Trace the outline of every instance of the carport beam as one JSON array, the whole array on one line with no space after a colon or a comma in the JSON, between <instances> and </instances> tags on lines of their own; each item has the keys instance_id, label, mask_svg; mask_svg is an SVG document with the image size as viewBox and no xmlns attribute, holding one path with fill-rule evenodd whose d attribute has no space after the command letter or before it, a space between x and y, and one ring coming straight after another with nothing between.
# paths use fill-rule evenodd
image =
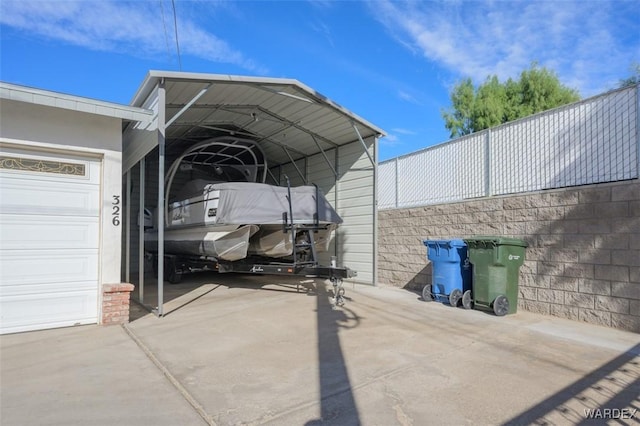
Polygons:
<instances>
[{"instance_id":1,"label":"carport beam","mask_svg":"<svg viewBox=\"0 0 640 426\"><path fill-rule=\"evenodd\" d=\"M351 123L357 135L359 140L363 146L364 150L368 157L373 167L376 165L375 161L372 157L367 148L366 144L363 139L355 123L352 121Z\"/></svg>"},{"instance_id":2,"label":"carport beam","mask_svg":"<svg viewBox=\"0 0 640 426\"><path fill-rule=\"evenodd\" d=\"M270 175L274 182L275 182L279 185L280 184L279 179L276 179L276 178L271 171L267 168L267 172L269 176Z\"/></svg>"},{"instance_id":3,"label":"carport beam","mask_svg":"<svg viewBox=\"0 0 640 426\"><path fill-rule=\"evenodd\" d=\"M290 160L292 164L303 181L306 186L307 182L305 175L304 177L302 173L296 163L285 146L281 146L284 151Z\"/></svg>"},{"instance_id":4,"label":"carport beam","mask_svg":"<svg viewBox=\"0 0 640 426\"><path fill-rule=\"evenodd\" d=\"M329 160L325 152L318 142L315 137L311 136L314 142L320 151L330 169L331 169L334 175L334 177L338 178L338 173Z\"/></svg>"},{"instance_id":5,"label":"carport beam","mask_svg":"<svg viewBox=\"0 0 640 426\"><path fill-rule=\"evenodd\" d=\"M212 87L213 83L210 83L205 87L181 109L165 124L164 129L168 128L172 124L187 110L201 97ZM164 103L163 106L164 109Z\"/></svg>"}]
</instances>

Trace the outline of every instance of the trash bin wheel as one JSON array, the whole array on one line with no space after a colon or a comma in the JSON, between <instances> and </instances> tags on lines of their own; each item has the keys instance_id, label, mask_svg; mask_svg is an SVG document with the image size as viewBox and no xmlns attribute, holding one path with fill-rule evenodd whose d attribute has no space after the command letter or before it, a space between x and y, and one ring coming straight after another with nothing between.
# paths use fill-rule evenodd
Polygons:
<instances>
[{"instance_id":1,"label":"trash bin wheel","mask_svg":"<svg viewBox=\"0 0 640 426\"><path fill-rule=\"evenodd\" d=\"M451 307L457 307L462 297L462 293L460 289L455 289L450 293L449 297L449 301Z\"/></svg>"},{"instance_id":2,"label":"trash bin wheel","mask_svg":"<svg viewBox=\"0 0 640 426\"><path fill-rule=\"evenodd\" d=\"M422 297L423 301L425 301L430 302L434 300L434 296L432 293L432 287L429 283L423 287L422 293Z\"/></svg>"},{"instance_id":3,"label":"trash bin wheel","mask_svg":"<svg viewBox=\"0 0 640 426\"><path fill-rule=\"evenodd\" d=\"M506 315L509 309L509 301L507 297L503 295L500 295L494 300L493 305L493 310L496 316L502 316Z\"/></svg>"},{"instance_id":4,"label":"trash bin wheel","mask_svg":"<svg viewBox=\"0 0 640 426\"><path fill-rule=\"evenodd\" d=\"M474 306L473 305L471 294L471 290L467 290L463 293L462 298L462 305L464 309L470 309Z\"/></svg>"}]
</instances>

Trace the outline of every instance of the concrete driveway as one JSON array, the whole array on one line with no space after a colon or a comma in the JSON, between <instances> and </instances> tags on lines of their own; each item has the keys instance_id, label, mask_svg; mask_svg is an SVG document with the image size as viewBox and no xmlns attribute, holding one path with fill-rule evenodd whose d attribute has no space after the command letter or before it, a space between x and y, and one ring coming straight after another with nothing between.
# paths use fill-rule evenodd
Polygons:
<instances>
[{"instance_id":1,"label":"concrete driveway","mask_svg":"<svg viewBox=\"0 0 640 426\"><path fill-rule=\"evenodd\" d=\"M524 312L501 318L479 311L465 311L440 304L422 302L417 294L396 288L346 285L347 304L334 310L331 303L331 286L320 280L297 287L297 281L271 277L202 274L185 277L185 283L166 288L169 301L162 319L134 308L131 323L125 327L87 326L4 336L0 337L1 425L195 425L199 424L348 425L422 425L577 424L599 416L617 417L625 424L640 424L640 335Z\"/></svg>"}]
</instances>

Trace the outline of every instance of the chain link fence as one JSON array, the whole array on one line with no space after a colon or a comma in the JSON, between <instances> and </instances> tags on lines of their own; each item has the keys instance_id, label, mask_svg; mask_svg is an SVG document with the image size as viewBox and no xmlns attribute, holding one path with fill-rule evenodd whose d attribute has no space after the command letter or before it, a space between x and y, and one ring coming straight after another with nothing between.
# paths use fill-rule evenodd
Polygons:
<instances>
[{"instance_id":1,"label":"chain link fence","mask_svg":"<svg viewBox=\"0 0 640 426\"><path fill-rule=\"evenodd\" d=\"M378 169L378 207L382 209L403 208L458 201L465 199L616 181L638 178L640 166L640 107L640 85L621 89L453 140L445 143L380 163Z\"/></svg>"}]
</instances>

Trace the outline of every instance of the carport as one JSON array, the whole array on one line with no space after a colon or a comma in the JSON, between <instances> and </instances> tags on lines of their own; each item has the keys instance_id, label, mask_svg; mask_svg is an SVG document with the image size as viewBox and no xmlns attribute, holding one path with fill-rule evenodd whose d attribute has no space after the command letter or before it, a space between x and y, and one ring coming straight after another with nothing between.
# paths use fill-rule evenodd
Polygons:
<instances>
[{"instance_id":1,"label":"carport","mask_svg":"<svg viewBox=\"0 0 640 426\"><path fill-rule=\"evenodd\" d=\"M296 80L288 79L156 71L151 71L142 83L130 105L154 110L154 120L149 125L131 124L123 130L123 171L125 178L126 223L124 245L124 278L128 283L137 269L139 283L137 298L144 304L144 225L144 209L164 205L166 167L187 148L199 142L216 137L241 138L257 141L267 160L267 184L282 185L289 179L292 185L315 184L322 190L344 221L336 233L329 254L336 256L339 263L357 271L358 275L352 281L372 285L376 283L377 252L376 217L377 143L384 131ZM158 262L158 290L157 315L163 315L163 262ZM158 227L158 259L164 255L162 227ZM157 222L164 223L163 209L158 209Z\"/></svg>"}]
</instances>

